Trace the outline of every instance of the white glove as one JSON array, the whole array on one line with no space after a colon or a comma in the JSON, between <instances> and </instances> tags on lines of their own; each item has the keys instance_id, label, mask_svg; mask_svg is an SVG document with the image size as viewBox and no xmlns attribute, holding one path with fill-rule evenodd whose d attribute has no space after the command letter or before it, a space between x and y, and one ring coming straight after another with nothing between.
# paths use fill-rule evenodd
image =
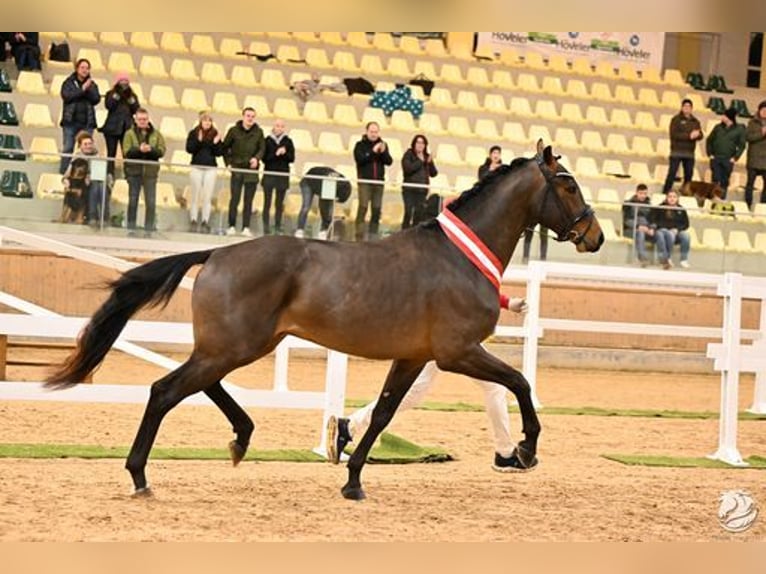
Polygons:
<instances>
[{"instance_id":1,"label":"white glove","mask_svg":"<svg viewBox=\"0 0 766 574\"><path fill-rule=\"evenodd\" d=\"M509 309L514 312L523 314L527 312L529 308L528 304L525 298L520 298L514 297L510 299L509 305Z\"/></svg>"}]
</instances>

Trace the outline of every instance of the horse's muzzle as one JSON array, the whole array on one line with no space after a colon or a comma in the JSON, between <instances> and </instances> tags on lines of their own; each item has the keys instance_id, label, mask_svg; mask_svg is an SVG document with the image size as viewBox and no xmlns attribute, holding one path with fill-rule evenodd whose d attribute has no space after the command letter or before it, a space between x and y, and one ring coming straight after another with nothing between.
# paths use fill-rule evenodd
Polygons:
<instances>
[{"instance_id":1,"label":"horse's muzzle","mask_svg":"<svg viewBox=\"0 0 766 574\"><path fill-rule=\"evenodd\" d=\"M597 237L590 237L596 234L587 234L582 236L580 241L576 243L576 250L579 252L598 252L604 242L604 237L603 232L599 230Z\"/></svg>"}]
</instances>

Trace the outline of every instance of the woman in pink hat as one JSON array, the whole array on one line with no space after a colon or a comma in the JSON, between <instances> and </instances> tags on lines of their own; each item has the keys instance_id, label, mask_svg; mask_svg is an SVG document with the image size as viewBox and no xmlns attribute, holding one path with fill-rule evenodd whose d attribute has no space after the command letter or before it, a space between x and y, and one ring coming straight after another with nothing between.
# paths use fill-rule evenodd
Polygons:
<instances>
[{"instance_id":1,"label":"woman in pink hat","mask_svg":"<svg viewBox=\"0 0 766 574\"><path fill-rule=\"evenodd\" d=\"M122 147L122 141L126 131L133 126L133 115L140 106L138 98L131 88L128 73L121 72L116 75L114 85L107 93L105 97L105 103L108 113L103 126L99 129L104 135L106 142L108 162L108 171L113 177L114 173L114 161L118 144Z\"/></svg>"}]
</instances>

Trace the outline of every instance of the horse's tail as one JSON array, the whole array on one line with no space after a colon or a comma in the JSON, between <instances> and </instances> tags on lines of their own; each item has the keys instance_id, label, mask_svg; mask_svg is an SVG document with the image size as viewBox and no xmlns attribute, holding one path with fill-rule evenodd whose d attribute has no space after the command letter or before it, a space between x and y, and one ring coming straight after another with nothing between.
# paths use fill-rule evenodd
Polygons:
<instances>
[{"instance_id":1,"label":"horse's tail","mask_svg":"<svg viewBox=\"0 0 766 574\"><path fill-rule=\"evenodd\" d=\"M212 250L180 254L156 259L126 272L119 278L109 283L112 293L105 303L97 310L79 337L75 351L69 356L56 372L47 378L45 386L49 388L61 389L73 386L83 381L94 369L98 367L128 321L140 308L147 306L166 305L175 291L186 273L192 266L205 263L211 255Z\"/></svg>"}]
</instances>

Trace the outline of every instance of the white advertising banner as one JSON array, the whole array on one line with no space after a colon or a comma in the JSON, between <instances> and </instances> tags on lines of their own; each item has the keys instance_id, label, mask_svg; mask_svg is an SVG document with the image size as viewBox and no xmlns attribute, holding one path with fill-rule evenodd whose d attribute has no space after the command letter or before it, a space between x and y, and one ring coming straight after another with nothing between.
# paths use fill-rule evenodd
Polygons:
<instances>
[{"instance_id":1,"label":"white advertising banner","mask_svg":"<svg viewBox=\"0 0 766 574\"><path fill-rule=\"evenodd\" d=\"M478 32L477 47L490 46L497 54L508 48L514 48L520 53L535 51L546 57L556 54L564 55L569 62L579 57L587 57L593 64L605 60L613 62L616 68L621 62L630 62L639 70L646 68L662 69L665 33L660 32Z\"/></svg>"}]
</instances>

